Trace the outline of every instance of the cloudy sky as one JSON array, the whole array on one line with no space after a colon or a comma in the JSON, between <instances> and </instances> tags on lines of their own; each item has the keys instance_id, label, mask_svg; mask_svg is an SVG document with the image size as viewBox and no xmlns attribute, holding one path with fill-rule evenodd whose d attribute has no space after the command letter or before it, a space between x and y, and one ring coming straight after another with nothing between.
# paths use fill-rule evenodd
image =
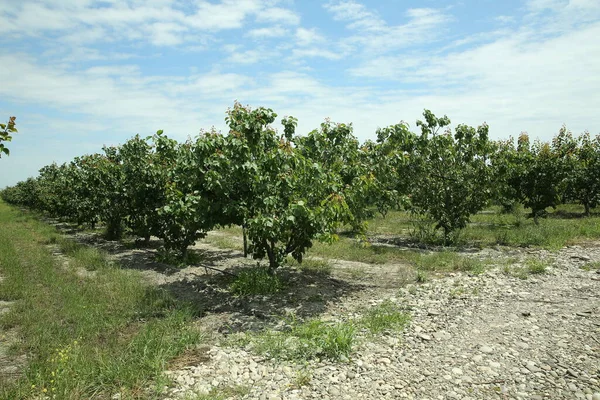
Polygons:
<instances>
[{"instance_id":1,"label":"cloudy sky","mask_svg":"<svg viewBox=\"0 0 600 400\"><path fill-rule=\"evenodd\" d=\"M413 126L425 107L452 119L453 123L490 124L492 138L504 138L525 131L538 138L549 140L564 123L576 134L585 130L600 134L600 0L390 0L386 1L238 0L0 0L0 120L16 114L19 131L10 146L11 156L0 159L0 188L36 174L38 169L53 161L61 163L80 155L99 151L103 145L119 144L135 134L149 135L161 128L180 141L211 125L223 130L225 111L236 100L248 105L271 107L281 116L292 115L298 118L300 134L315 129L326 116L337 122L352 122L357 136L363 140L375 137L375 129L405 120Z\"/></svg>"}]
</instances>

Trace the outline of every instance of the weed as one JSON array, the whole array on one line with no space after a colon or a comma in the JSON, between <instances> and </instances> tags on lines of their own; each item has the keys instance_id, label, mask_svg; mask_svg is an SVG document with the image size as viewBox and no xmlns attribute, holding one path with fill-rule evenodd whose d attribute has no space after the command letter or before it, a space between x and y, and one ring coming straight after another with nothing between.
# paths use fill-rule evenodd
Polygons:
<instances>
[{"instance_id":1,"label":"weed","mask_svg":"<svg viewBox=\"0 0 600 400\"><path fill-rule=\"evenodd\" d=\"M214 388L208 393L198 393L188 394L182 399L187 400L223 400L231 398L241 398L248 395L250 392L250 388L246 386L240 385L233 386L226 386Z\"/></svg>"},{"instance_id":2,"label":"weed","mask_svg":"<svg viewBox=\"0 0 600 400\"><path fill-rule=\"evenodd\" d=\"M590 262L585 264L580 267L582 270L589 271L600 269L600 262L598 261L594 262Z\"/></svg>"},{"instance_id":3,"label":"weed","mask_svg":"<svg viewBox=\"0 0 600 400\"><path fill-rule=\"evenodd\" d=\"M210 235L203 239L205 242L209 243L214 246L223 249L227 249L234 250L243 251L243 243L241 239L233 236L228 236L225 234L221 234L217 235Z\"/></svg>"},{"instance_id":4,"label":"weed","mask_svg":"<svg viewBox=\"0 0 600 400\"><path fill-rule=\"evenodd\" d=\"M427 272L421 270L417 270L416 272L416 276L415 281L418 283L424 283L428 281L429 279Z\"/></svg>"},{"instance_id":5,"label":"weed","mask_svg":"<svg viewBox=\"0 0 600 400\"><path fill-rule=\"evenodd\" d=\"M450 298L455 299L462 297L465 293L465 291L463 287L458 287L453 289L451 289L449 294Z\"/></svg>"},{"instance_id":6,"label":"weed","mask_svg":"<svg viewBox=\"0 0 600 400\"><path fill-rule=\"evenodd\" d=\"M348 272L351 278L355 280L360 280L364 279L367 275L367 273L364 267L350 267L349 269L348 267Z\"/></svg>"},{"instance_id":7,"label":"weed","mask_svg":"<svg viewBox=\"0 0 600 400\"><path fill-rule=\"evenodd\" d=\"M350 322L342 322L330 324L315 319L302 322L292 321L290 330L285 332L267 331L255 335L250 342L250 347L258 353L277 359L304 361L319 358L325 358L337 360L349 354L355 341L355 326Z\"/></svg>"},{"instance_id":8,"label":"weed","mask_svg":"<svg viewBox=\"0 0 600 400\"><path fill-rule=\"evenodd\" d=\"M268 268L258 266L258 267L247 268L241 271L229 287L232 293L240 296L253 295L265 295L277 293L285 286L279 277L279 276L270 272Z\"/></svg>"},{"instance_id":9,"label":"weed","mask_svg":"<svg viewBox=\"0 0 600 400\"><path fill-rule=\"evenodd\" d=\"M543 261L535 259L531 259L527 260L525 265L528 273L533 274L543 274L547 272L547 265L548 264Z\"/></svg>"},{"instance_id":10,"label":"weed","mask_svg":"<svg viewBox=\"0 0 600 400\"><path fill-rule=\"evenodd\" d=\"M310 384L312 380L313 375L312 372L305 368L302 369L297 371L295 376L291 384L293 388L301 388Z\"/></svg>"},{"instance_id":11,"label":"weed","mask_svg":"<svg viewBox=\"0 0 600 400\"><path fill-rule=\"evenodd\" d=\"M367 310L360 321L360 324L368 329L372 333L379 333L388 330L402 330L410 320L410 315L401 311L398 306L391 301L387 300L379 305L368 310Z\"/></svg>"},{"instance_id":12,"label":"weed","mask_svg":"<svg viewBox=\"0 0 600 400\"><path fill-rule=\"evenodd\" d=\"M471 257L463 256L455 252L449 251L443 251L441 252L435 252L428 254L423 254L417 253L414 258L414 264L418 270L447 272L448 271L457 271L470 272L476 274L482 273L485 269L486 265L484 261Z\"/></svg>"},{"instance_id":13,"label":"weed","mask_svg":"<svg viewBox=\"0 0 600 400\"><path fill-rule=\"evenodd\" d=\"M289 265L298 269L305 273L323 276L327 276L331 275L332 270L332 266L328 261L319 259L304 259L300 264L295 260L291 259L287 261L288 265Z\"/></svg>"}]
</instances>

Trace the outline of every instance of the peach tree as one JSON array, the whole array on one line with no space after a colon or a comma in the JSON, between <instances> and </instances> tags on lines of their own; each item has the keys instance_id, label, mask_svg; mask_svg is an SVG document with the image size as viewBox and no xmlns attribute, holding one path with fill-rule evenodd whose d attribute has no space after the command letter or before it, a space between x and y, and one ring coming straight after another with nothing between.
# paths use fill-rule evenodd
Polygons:
<instances>
[{"instance_id":1,"label":"peach tree","mask_svg":"<svg viewBox=\"0 0 600 400\"><path fill-rule=\"evenodd\" d=\"M410 169L413 180L411 187L411 209L418 214L427 216L433 220L435 229L442 231L444 245L452 242L456 233L467 225L471 216L484 208L491 196L491 169L489 165L489 159L492 149L488 136L488 126L484 124L476 128L461 124L456 127L454 136L450 130L440 131L450 125L450 119L446 116L438 118L430 110L424 110L424 121L417 121L417 126L421 127L421 134L416 137L405 133L403 146L410 150L411 163Z\"/></svg>"}]
</instances>

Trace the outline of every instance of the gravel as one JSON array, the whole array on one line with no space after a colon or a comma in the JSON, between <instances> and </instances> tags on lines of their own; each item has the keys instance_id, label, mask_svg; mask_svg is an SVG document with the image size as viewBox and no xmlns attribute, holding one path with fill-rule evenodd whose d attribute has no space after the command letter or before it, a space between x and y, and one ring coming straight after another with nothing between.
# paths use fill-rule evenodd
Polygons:
<instances>
[{"instance_id":1,"label":"gravel","mask_svg":"<svg viewBox=\"0 0 600 400\"><path fill-rule=\"evenodd\" d=\"M571 246L554 253L542 250L514 249L486 249L469 255L494 260L498 263L482 274L452 273L423 284L413 284L400 288L366 288L360 292L354 292L329 305L321 317L328 320L339 320L364 306L389 300L410 311L413 320L403 332L391 332L372 338L363 338L346 362L315 360L301 363L279 362L255 355L245 348L211 345L205 362L167 373L175 382L168 390L168 399L176 399L193 392L204 393L225 388L244 387L237 398L254 399L571 399L600 400L600 283L596 272L581 268L587 263L600 260L600 248ZM551 265L544 274L527 275L527 279L507 273L506 262L519 263L528 258L537 258Z\"/></svg>"}]
</instances>

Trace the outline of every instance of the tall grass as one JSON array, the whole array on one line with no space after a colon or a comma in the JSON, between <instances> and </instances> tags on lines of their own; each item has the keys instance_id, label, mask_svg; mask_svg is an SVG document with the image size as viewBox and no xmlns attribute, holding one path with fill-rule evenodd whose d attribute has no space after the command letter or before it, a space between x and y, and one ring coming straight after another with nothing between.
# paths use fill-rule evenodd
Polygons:
<instances>
[{"instance_id":1,"label":"tall grass","mask_svg":"<svg viewBox=\"0 0 600 400\"><path fill-rule=\"evenodd\" d=\"M16 327L23 341L14 344L13 352L28 354L28 364L23 376L16 381L6 382L0 387L0 399L28 399L50 394L58 399L82 399L109 398L118 393L122 399L159 398L165 382L161 374L169 360L175 357L200 340L200 335L191 325L192 312L186 307L178 304L164 291L145 285L137 272L124 270L109 262L96 250L65 244L61 246L70 257L66 266L51 255L46 243L57 242L55 229L20 213L0 202L0 272L4 279L0 285L0 300L16 300L9 312L0 317L1 328ZM96 274L84 277L75 272L77 268L96 270Z\"/></svg>"}]
</instances>

